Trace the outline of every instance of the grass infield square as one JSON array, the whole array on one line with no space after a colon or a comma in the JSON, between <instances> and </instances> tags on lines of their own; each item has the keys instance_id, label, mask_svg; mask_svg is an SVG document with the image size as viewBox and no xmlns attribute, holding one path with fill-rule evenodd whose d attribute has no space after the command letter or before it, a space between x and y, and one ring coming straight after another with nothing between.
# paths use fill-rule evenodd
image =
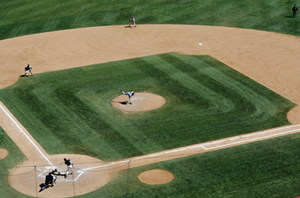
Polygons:
<instances>
[{"instance_id":1,"label":"grass infield square","mask_svg":"<svg viewBox=\"0 0 300 198\"><path fill-rule=\"evenodd\" d=\"M107 161L116 160L165 150L247 133L289 124L286 118L286 114L294 105L293 103L211 57L207 56L192 56L173 53L169 53L90 66L36 75L32 78L22 78L14 85L0 91L0 100L4 102L39 143L51 154L66 153L72 153L89 155ZM162 108L147 112L132 114L125 114L111 106L111 100L120 94L120 89L128 90L132 89L136 92L151 92L163 97L168 101Z\"/></svg>"}]
</instances>

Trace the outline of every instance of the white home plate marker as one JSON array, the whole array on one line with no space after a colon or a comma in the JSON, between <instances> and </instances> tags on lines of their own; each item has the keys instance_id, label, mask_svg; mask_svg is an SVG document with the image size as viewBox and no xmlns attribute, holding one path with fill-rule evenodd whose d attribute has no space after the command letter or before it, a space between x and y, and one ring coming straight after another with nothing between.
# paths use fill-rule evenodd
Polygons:
<instances>
[{"instance_id":1,"label":"white home plate marker","mask_svg":"<svg viewBox=\"0 0 300 198\"><path fill-rule=\"evenodd\" d=\"M203 43L199 42L201 43L198 43L199 46L203 45Z\"/></svg>"}]
</instances>

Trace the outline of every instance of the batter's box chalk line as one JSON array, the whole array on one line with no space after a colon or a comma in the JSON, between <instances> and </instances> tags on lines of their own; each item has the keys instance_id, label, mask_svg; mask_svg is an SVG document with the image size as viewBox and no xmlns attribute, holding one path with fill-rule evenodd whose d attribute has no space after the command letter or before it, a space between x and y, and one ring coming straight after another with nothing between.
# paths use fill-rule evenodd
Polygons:
<instances>
[{"instance_id":1,"label":"batter's box chalk line","mask_svg":"<svg viewBox=\"0 0 300 198\"><path fill-rule=\"evenodd\" d=\"M67 182L74 182L78 180L85 172L84 170L77 170L72 173L74 174L74 172L76 172L76 177L75 177L72 175L68 175L66 179L65 177L64 179L63 176L58 176L63 178L63 182L64 181ZM46 168L42 170L37 168L36 170L40 172L38 175L38 177L42 177L43 178L51 171L55 169L57 169L57 167L53 166L46 166L48 167L44 167ZM63 173L65 173L64 171Z\"/></svg>"}]
</instances>

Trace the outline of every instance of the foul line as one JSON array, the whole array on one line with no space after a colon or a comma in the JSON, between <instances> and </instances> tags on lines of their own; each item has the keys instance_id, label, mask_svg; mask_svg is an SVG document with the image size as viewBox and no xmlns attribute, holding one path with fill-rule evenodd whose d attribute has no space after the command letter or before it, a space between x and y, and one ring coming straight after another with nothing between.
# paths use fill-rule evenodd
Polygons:
<instances>
[{"instance_id":1,"label":"foul line","mask_svg":"<svg viewBox=\"0 0 300 198\"><path fill-rule=\"evenodd\" d=\"M22 128L15 120L6 110L3 106L4 105L0 104L0 107L3 111L15 125L19 130L29 141L36 149L48 163L52 166L54 165L51 162L46 156L40 149L33 141L26 133Z\"/></svg>"},{"instance_id":2,"label":"foul line","mask_svg":"<svg viewBox=\"0 0 300 198\"><path fill-rule=\"evenodd\" d=\"M204 143L185 147L176 149L173 149L168 151L164 151L157 153L151 154L144 156L136 157L125 160L113 162L106 164L88 168L82 169L81 170L81 171L85 171L92 170L94 169L107 167L119 164L129 163L130 161L134 161L143 159L150 158L167 154L179 152L179 151L190 150L200 148L204 149L205 151L229 146L247 142L254 142L257 140L262 140L267 139L271 137L279 136L283 134L286 134L294 132L300 132L300 129L295 129L277 133L275 134L248 139L230 143L225 144L211 147L208 148L204 146L206 146L223 142L228 141L230 141L241 138L248 137L256 135L260 135L286 129L298 127L300 126L300 124L298 125L292 125L279 128L272 129L260 132L255 132L252 134L242 135L224 139L225 140L218 140L208 143Z\"/></svg>"},{"instance_id":3,"label":"foul line","mask_svg":"<svg viewBox=\"0 0 300 198\"><path fill-rule=\"evenodd\" d=\"M292 130L283 132L270 135L258 137L256 138L248 139L239 141L226 144L215 146L207 148L209 150L217 148L225 147L228 146L242 143L247 142L255 142L255 140L261 140L268 139L270 137L278 136L280 135L289 133L297 131L300 132L300 129L296 129Z\"/></svg>"}]
</instances>

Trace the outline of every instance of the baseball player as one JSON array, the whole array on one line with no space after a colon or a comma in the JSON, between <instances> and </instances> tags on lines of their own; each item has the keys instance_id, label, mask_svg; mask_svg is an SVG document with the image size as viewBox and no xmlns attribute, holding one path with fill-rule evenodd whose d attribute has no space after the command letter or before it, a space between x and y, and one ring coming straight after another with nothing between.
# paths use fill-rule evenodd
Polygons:
<instances>
[{"instance_id":1,"label":"baseball player","mask_svg":"<svg viewBox=\"0 0 300 198\"><path fill-rule=\"evenodd\" d=\"M134 94L134 91L132 90L129 92L124 92L123 90L119 90L125 95L128 95L129 99L129 104L133 104L131 102L131 98Z\"/></svg>"},{"instance_id":2,"label":"baseball player","mask_svg":"<svg viewBox=\"0 0 300 198\"><path fill-rule=\"evenodd\" d=\"M297 18L298 8L295 4L292 8L293 16L293 18Z\"/></svg>"},{"instance_id":3,"label":"baseball player","mask_svg":"<svg viewBox=\"0 0 300 198\"><path fill-rule=\"evenodd\" d=\"M56 180L57 179L55 175L53 175L50 171L48 175L46 175L45 179L45 183L43 183L39 185L40 187L39 193L40 192L50 187L53 187Z\"/></svg>"},{"instance_id":4,"label":"baseball player","mask_svg":"<svg viewBox=\"0 0 300 198\"><path fill-rule=\"evenodd\" d=\"M66 173L62 173L56 169L55 169L50 172L50 173L55 176L64 176L65 179L67 176L67 174Z\"/></svg>"},{"instance_id":5,"label":"baseball player","mask_svg":"<svg viewBox=\"0 0 300 198\"><path fill-rule=\"evenodd\" d=\"M70 161L70 159L68 159L64 158L64 162L66 166L67 164L67 170L66 175L72 175L73 173L73 165Z\"/></svg>"},{"instance_id":6,"label":"baseball player","mask_svg":"<svg viewBox=\"0 0 300 198\"><path fill-rule=\"evenodd\" d=\"M23 76L27 77L27 75L29 72L32 76L33 75L32 71L32 67L29 63L26 67L25 65L25 75Z\"/></svg>"},{"instance_id":7,"label":"baseball player","mask_svg":"<svg viewBox=\"0 0 300 198\"><path fill-rule=\"evenodd\" d=\"M129 19L130 24L129 25L129 26L131 29L133 24L135 28L136 26L136 21L134 17L132 15Z\"/></svg>"}]
</instances>

